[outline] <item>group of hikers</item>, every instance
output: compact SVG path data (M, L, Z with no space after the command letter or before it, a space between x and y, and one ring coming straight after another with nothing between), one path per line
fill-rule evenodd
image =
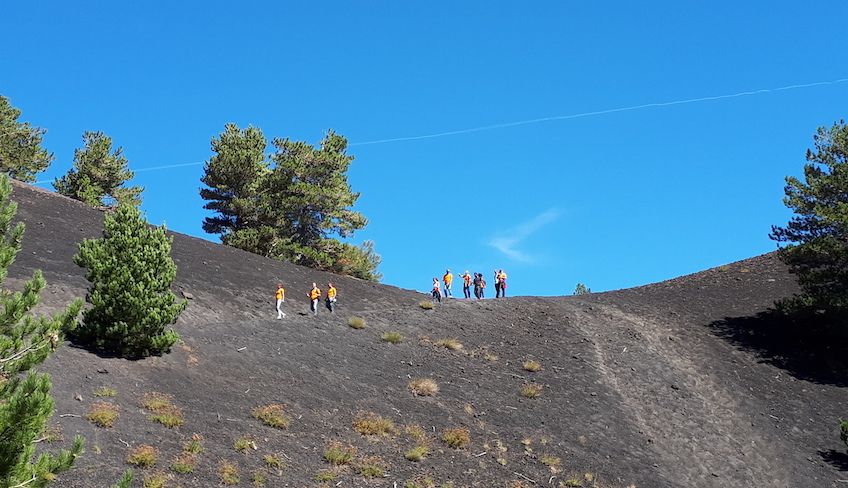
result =
M313 281L311 290L307 294L310 300L310 311L317 316L320 302L322 295L322 291ZM286 315L282 310L282 306L285 301L285 290L282 284L279 283L275 294L276 302L277 319L283 319ZM331 313L335 311L335 306L337 299L337 290L332 283L328 283L327 293L325 299L325 304L327 308Z
M467 270L461 276L463 284L463 293L465 299L471 299L471 288L473 285L475 298L480 299L485 298L485 290L487 283L482 273L475 272L472 276ZM494 278L496 298L506 297L507 279L507 274L501 269L494 271ZM453 298L452 291L452 285L454 276L448 268L442 278L444 285L444 297L449 298ZM443 295L441 290L442 286L438 278L433 278L432 296L434 302L441 302Z

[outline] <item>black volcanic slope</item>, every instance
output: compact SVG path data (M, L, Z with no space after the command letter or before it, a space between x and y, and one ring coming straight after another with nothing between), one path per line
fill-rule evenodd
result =
M268 487L348 486L404 487L407 480L429 476L439 486L450 481L457 487L554 486L571 479L583 486L616 487L841 487L848 464L834 421L848 412L844 363L824 345L810 354L806 346L771 335L769 320L755 315L795 290L794 280L771 254L649 286L580 297L544 298L523 297L478 302L450 301L429 312L418 307L422 294L340 277L266 259L175 233L173 254L179 269L174 289L194 296L176 327L185 341L167 356L136 361L102 357L69 344L50 357L44 368L54 376L55 418L67 442L77 432L87 437L87 452L75 468L56 483L64 487L108 487L121 475L129 449L147 443L160 451L157 467L136 471L138 481L153 472L165 472L191 434L202 434L205 445L194 474L172 475L167 486L197 487L220 486L218 467L225 459L239 466L242 486L251 486L252 472L265 471ZM23 248L5 286L16 290L33 269L42 269L49 284L39 311L48 313L85 294L87 283L71 259L81 238L99 236L103 214L71 200L18 184L12 197L20 204L18 216L28 225ZM170 394L185 416L185 424L172 430L151 421L138 402L147 391ZM323 486L315 474L330 467L322 457L326 445L334 440L357 447L354 466L337 469L337 480ZM309 283L336 281L341 296L337 313L306 316ZM353 430L353 417L366 410L392 419L399 429L393 436L365 437ZM266 427L250 416L254 406L284 403L292 424L284 431ZM96 428L84 418L91 404L104 399L117 405L121 414L113 428ZM402 427L417 423L428 433L431 453L423 462L407 461L403 453L415 443ZM388 466L385 478L365 479L354 469L358 458L380 456ZM440 441L441 432L454 426L470 429L470 446L453 450ZM441 389L434 397L414 397L406 387L411 378L432 377ZM288 285L287 319L274 321L273 290L279 279ZM235 439L250 435L258 448L243 454L232 449ZM544 387L540 398L521 397L521 386L532 381ZM265 454L277 454L287 465L281 470L264 468ZM465 348L455 352L434 344L441 338L457 338ZM393 345L379 340L384 331L400 331L404 342ZM103 385L118 390L115 398L97 399L92 393ZM524 360L537 359L544 369L531 374L521 367ZM357 331L346 324L350 316L364 317L367 327ZM545 455L562 458L554 470L540 462Z

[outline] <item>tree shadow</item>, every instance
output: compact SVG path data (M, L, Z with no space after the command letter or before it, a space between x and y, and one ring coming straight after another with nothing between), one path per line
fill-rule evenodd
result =
M790 314L775 310L769 310L752 316L736 317L727 317L709 324L715 334L742 350L756 354L762 362L773 365L786 371L794 377L816 383L843 387L848 386L848 341L846 341L846 328L839 318L824 317L813 312L805 312Z
M824 461L840 471L848 471L848 455L844 452L833 449L827 450L819 450L818 453L822 459Z

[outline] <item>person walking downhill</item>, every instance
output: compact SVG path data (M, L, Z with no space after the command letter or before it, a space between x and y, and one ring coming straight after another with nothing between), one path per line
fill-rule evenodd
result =
M332 283L328 283L328 287L326 301L326 305L330 312L333 313L335 306L337 294L337 290Z
M441 298L442 296L440 288L440 284L438 279L434 277L433 279L433 283L432 294L434 304L437 300L440 304L441 302Z
M453 275L449 269L447 269L445 274L443 277L445 293L445 298L452 298L452 294L451 289L453 279Z
M277 315L277 319L281 319L287 315L282 311L282 305L285 300L285 290L281 282L277 287L275 294Z
M507 274L502 270L498 270L498 279L500 291L500 296L506 298L507 278Z
M471 296L470 287L472 283L472 278L467 269L462 276L463 282L463 293L465 299L470 299Z
M316 283L312 283L312 288L308 294L311 301L311 310L314 316L317 316L318 310L318 304L322 291L318 288Z

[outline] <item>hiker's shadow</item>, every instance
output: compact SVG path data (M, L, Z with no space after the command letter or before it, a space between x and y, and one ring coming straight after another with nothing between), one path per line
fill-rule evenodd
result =
M843 387L848 385L848 344L845 337L844 327L826 323L814 314L788 316L773 309L753 316L729 317L709 324L715 334L742 350L754 353L764 362L785 370L794 377L816 383Z
M817 452L824 461L840 471L848 471L848 454L832 449L826 451L820 450Z

